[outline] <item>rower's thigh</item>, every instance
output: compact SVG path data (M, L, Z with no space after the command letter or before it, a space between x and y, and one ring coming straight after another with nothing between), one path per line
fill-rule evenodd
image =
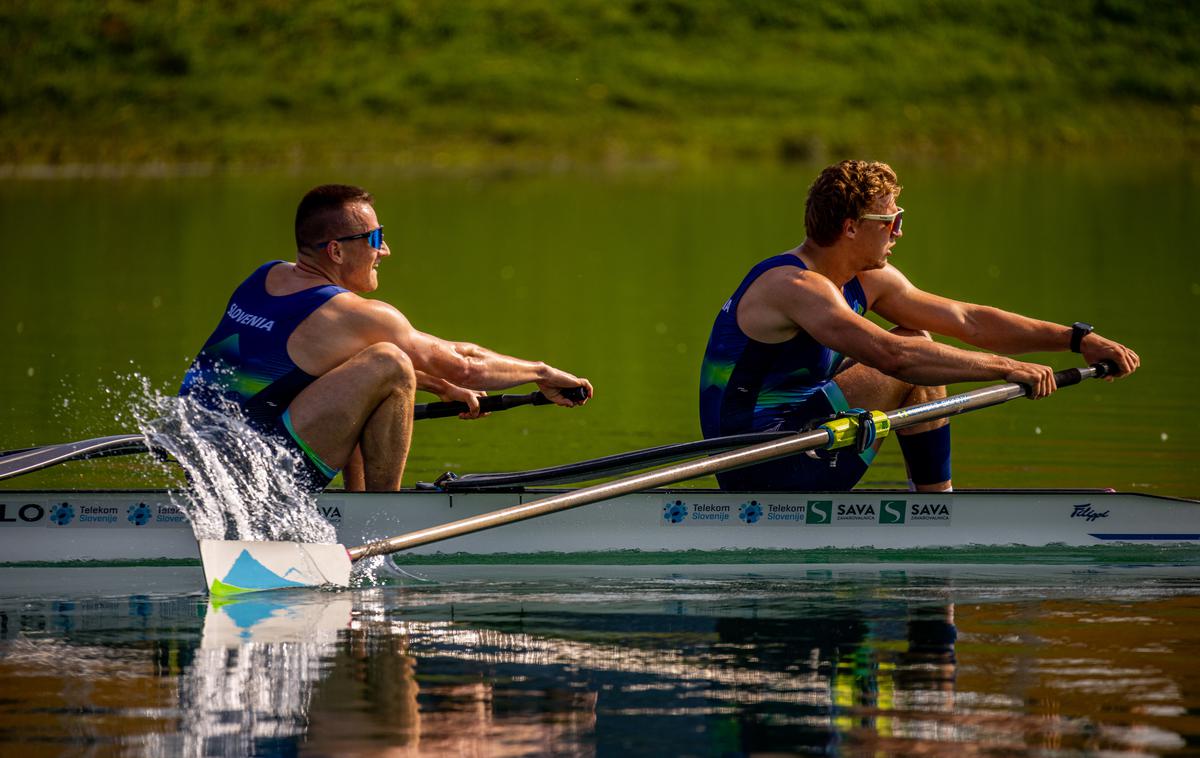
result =
M838 386L850 407L873 409L893 409L900 406L911 390L912 385L889 376L873 368L860 364L856 364L835 376L834 381Z
M411 360L399 347L390 343L377 343L366 348L345 362L317 379L294 398L288 409L292 425L297 435L326 461L345 461L358 443L364 426L376 409L394 392L411 393L415 391L416 379Z
M890 410L901 406L908 400L912 400L914 385L889 375L860 363L855 363L832 379L839 387L850 406L871 409ZM911 339L932 339L928 332L913 330L902 327L895 327L890 331L894 334Z

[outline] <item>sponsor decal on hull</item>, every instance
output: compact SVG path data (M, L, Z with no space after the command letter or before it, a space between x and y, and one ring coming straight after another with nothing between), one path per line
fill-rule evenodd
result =
M7 527L37 527L57 529L70 528L117 528L140 529L165 528L190 528L190 524L181 509L174 505L141 501L94 501L19 502L0 502L0 529Z
M796 527L847 526L862 527L949 526L952 520L952 504L943 500L910 500L890 499L870 500L854 498L836 499L793 501L748 500L739 502L691 502L680 499L668 501L663 505L660 522L663 526L734 526L759 528L778 527Z
M901 500L882 500L880 504L879 519L879 524L886 524L897 525L905 523L907 501Z
M339 500L318 503L317 508L320 515L327 521L335 526L341 526L343 518L342 506L344 502Z
M692 502L676 499L664 503L660 523L666 526L729 526L762 528L784 526L795 527L804 525L810 513L808 504L804 502L775 502L763 500L733 501L726 503L708 501Z
M47 509L42 503L0 502L0 527L15 526L44 526L47 518Z
M844 526L848 525L857 526L875 524L879 523L879 514L880 508L878 502L840 502L834 504L833 517L833 525L838 526Z
M754 524L761 518L761 508L746 502L739 507L729 503L702 502L692 503L677 499L665 502L661 513L660 524L667 526L710 526Z
M951 505L945 502L928 501L912 502L908 509L908 521L912 524L926 526L949 526L952 519L952 510Z

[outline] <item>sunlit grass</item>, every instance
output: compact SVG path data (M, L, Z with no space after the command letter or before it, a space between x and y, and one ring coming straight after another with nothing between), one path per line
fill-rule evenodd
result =
M715 0L483 0L471 3L319 0L301 5L61 1L0 7L0 145L0 164L198 162L213 166L310 165L377 162L434 169L496 165L683 163L820 160L864 151L981 161L1061 153L1193 151L1200 114L1200 13L1190 3L1077 0L1052 4L1001 0L968 3L927 0L799 3Z

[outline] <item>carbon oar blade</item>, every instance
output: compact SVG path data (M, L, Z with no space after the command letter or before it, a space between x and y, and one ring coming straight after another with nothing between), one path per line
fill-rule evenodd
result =
M68 443L64 443L7 452L0 454L0 480L6 479L29 473L70 461L126 454L144 453L150 451L142 434L122 434Z
M225 596L259 591L331 585L342 587L349 586L351 561L345 547L339 544L312 544L276 541L242 541L200 540L199 544L206 584L213 596Z

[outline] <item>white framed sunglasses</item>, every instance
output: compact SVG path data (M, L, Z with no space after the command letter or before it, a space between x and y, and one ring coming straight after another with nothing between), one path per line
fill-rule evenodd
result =
M891 214L862 214L861 219L877 220L887 222L891 225L890 233L894 236L901 233L904 209L899 207L896 212Z

